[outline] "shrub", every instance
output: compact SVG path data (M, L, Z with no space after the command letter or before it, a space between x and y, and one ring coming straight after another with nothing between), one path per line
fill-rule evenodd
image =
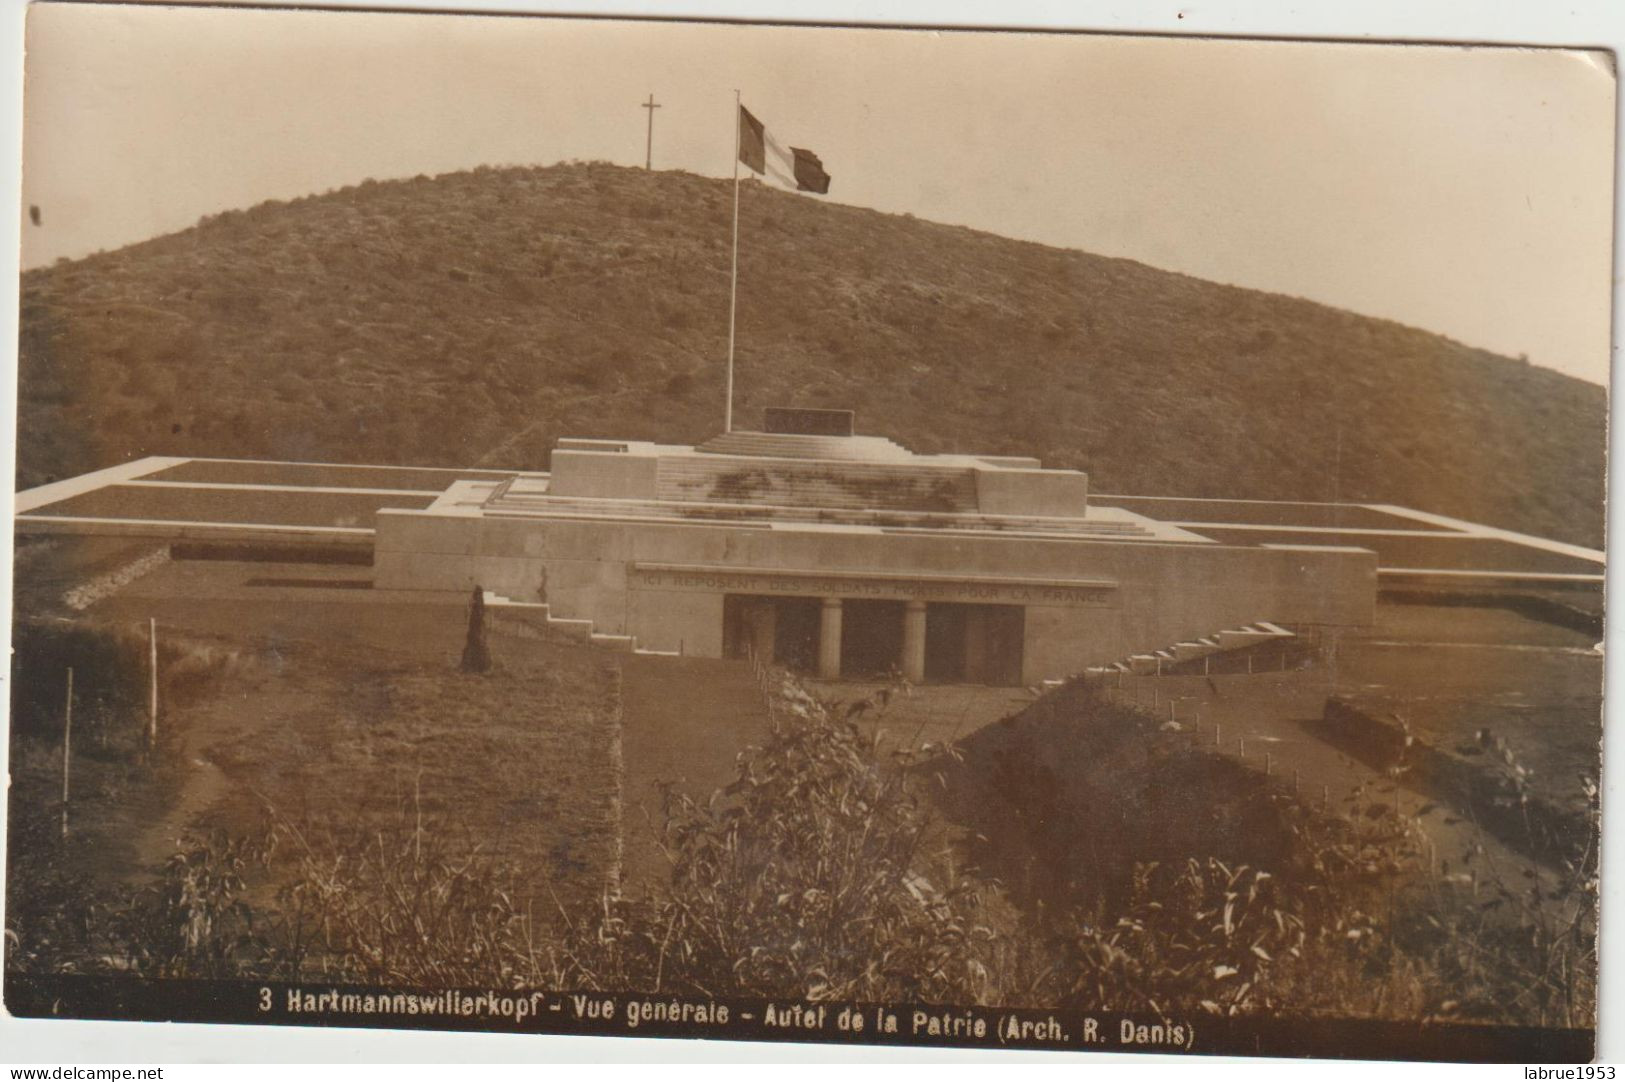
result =
M1077 822L1067 795L1015 761L1021 745L932 753L891 749L851 719L886 702L889 692L840 712L785 677L774 677L768 737L739 755L736 779L704 800L669 792L659 836L671 876L636 898L610 894L545 926L516 904L516 870L491 859L443 817L425 819L414 796L383 831L303 834L284 822L251 842L218 834L184 842L156 885L86 921L107 966L160 976L322 976L391 985L573 988L822 1000L1084 1007L1171 1015L1268 1013L1409 1018L1441 1017L1562 1026L1595 1024L1595 864L1582 857L1560 881L1530 870L1517 886L1504 874L1424 876L1418 819L1363 791L1342 814L1311 808L1258 776L1215 823L1268 821L1278 839L1240 862L1216 854L1228 835L1213 824L1181 835L1156 830L1121 842L1129 858L1087 864L1093 882L1067 882L1068 895L1013 895L1025 910L1012 912L986 879L964 874L947 855L951 834L927 811L930 788L952 794L951 768L1002 755L1013 771L984 797L1002 806L985 824L1006 839L1034 835L1053 852L1067 836L1045 824ZM1215 760L1085 685L1070 685L1036 705L1045 755L1065 767L1064 731L1093 736L1088 721L1107 719L1116 743L1092 742L1125 795L1146 779L1192 789ZM296 845L291 874L272 907L251 908L249 879L290 839ZM30 959L57 926L45 924L12 946ZM1177 820L1150 804L1144 819ZM1025 783L1032 799L1011 800Z
M1376 911L1380 892L1364 889L1390 873L1372 862L1398 859L1400 837L1318 836L1310 831L1299 861L1273 872L1245 865L1233 867L1215 857L1135 866L1126 903L1113 913L1079 917L1054 947L1061 961L1041 993L1041 1002L1172 1014L1273 1012L1411 1015L1421 1006L1417 963L1392 951L1385 918ZM1392 1000L1395 985L1405 1001Z
M609 904L597 928L571 951L568 976L593 987L662 989L700 993L878 1001L985 1002L993 988L989 963L995 935L984 921L979 891L947 866L931 864L923 847L931 821L908 780L911 753L887 753L852 722L834 717L829 706L788 682L781 690L783 706L763 747L742 753L736 780L703 803L678 795L669 802L662 841L672 864L670 885L649 899Z
M245 876L251 864L264 861L269 851L264 841L230 837L221 830L204 837L183 839L179 851L170 857L158 882L138 892L127 905L112 910L110 925L127 961L123 966L150 976L182 978L223 978L254 972L267 952L267 940L256 932L254 912L246 900Z

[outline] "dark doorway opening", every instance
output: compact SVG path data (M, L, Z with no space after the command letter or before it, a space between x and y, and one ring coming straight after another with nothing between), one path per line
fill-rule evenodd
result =
M811 598L729 594L724 596L723 615L723 654L731 658L757 657L767 662L784 666L796 672L809 673L816 671L821 599Z
M817 668L822 601L818 598L780 597L774 599L776 610L775 663L799 673L814 673Z
M925 677L928 682L945 683L965 682L966 678L966 665L967 605L951 603L932 603L927 606L926 621Z
M949 603L931 603L926 610L925 676L928 682L961 682L1001 686L1015 686L1021 683L1025 621L1024 609L1020 606Z
M883 676L901 669L903 624L905 607L903 602L844 599L842 609L841 673L844 678L861 678Z

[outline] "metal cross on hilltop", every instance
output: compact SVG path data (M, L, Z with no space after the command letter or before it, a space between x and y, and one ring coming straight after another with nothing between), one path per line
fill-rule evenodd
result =
M646 146L646 170L652 169L652 127L654 110L661 107L655 100L651 91L648 101L639 106L648 110L648 132Z

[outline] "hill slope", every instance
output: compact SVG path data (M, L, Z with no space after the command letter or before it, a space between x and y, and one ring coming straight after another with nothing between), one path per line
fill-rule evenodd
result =
M558 435L614 435L689 442L718 431L727 324L730 194L727 181L598 165L478 171L377 184L210 217L187 231L23 276L18 482L25 487L147 453L389 463L541 467ZM1031 454L1089 472L1095 491L1261 498L1390 501L1593 545L1601 543L1606 395L1600 388L1414 329L1283 296L1223 286L1137 264L779 193L750 182L743 191L736 418L754 428L765 404L856 407L862 428L919 449Z

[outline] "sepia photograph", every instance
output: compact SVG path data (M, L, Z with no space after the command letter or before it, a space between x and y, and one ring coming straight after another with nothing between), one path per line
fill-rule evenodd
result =
M1606 509L1618 116L1616 55L1592 48L40 1L25 14L2 1001L13 1017L547 1035L1073 1053L1587 1064L1597 1057Z

